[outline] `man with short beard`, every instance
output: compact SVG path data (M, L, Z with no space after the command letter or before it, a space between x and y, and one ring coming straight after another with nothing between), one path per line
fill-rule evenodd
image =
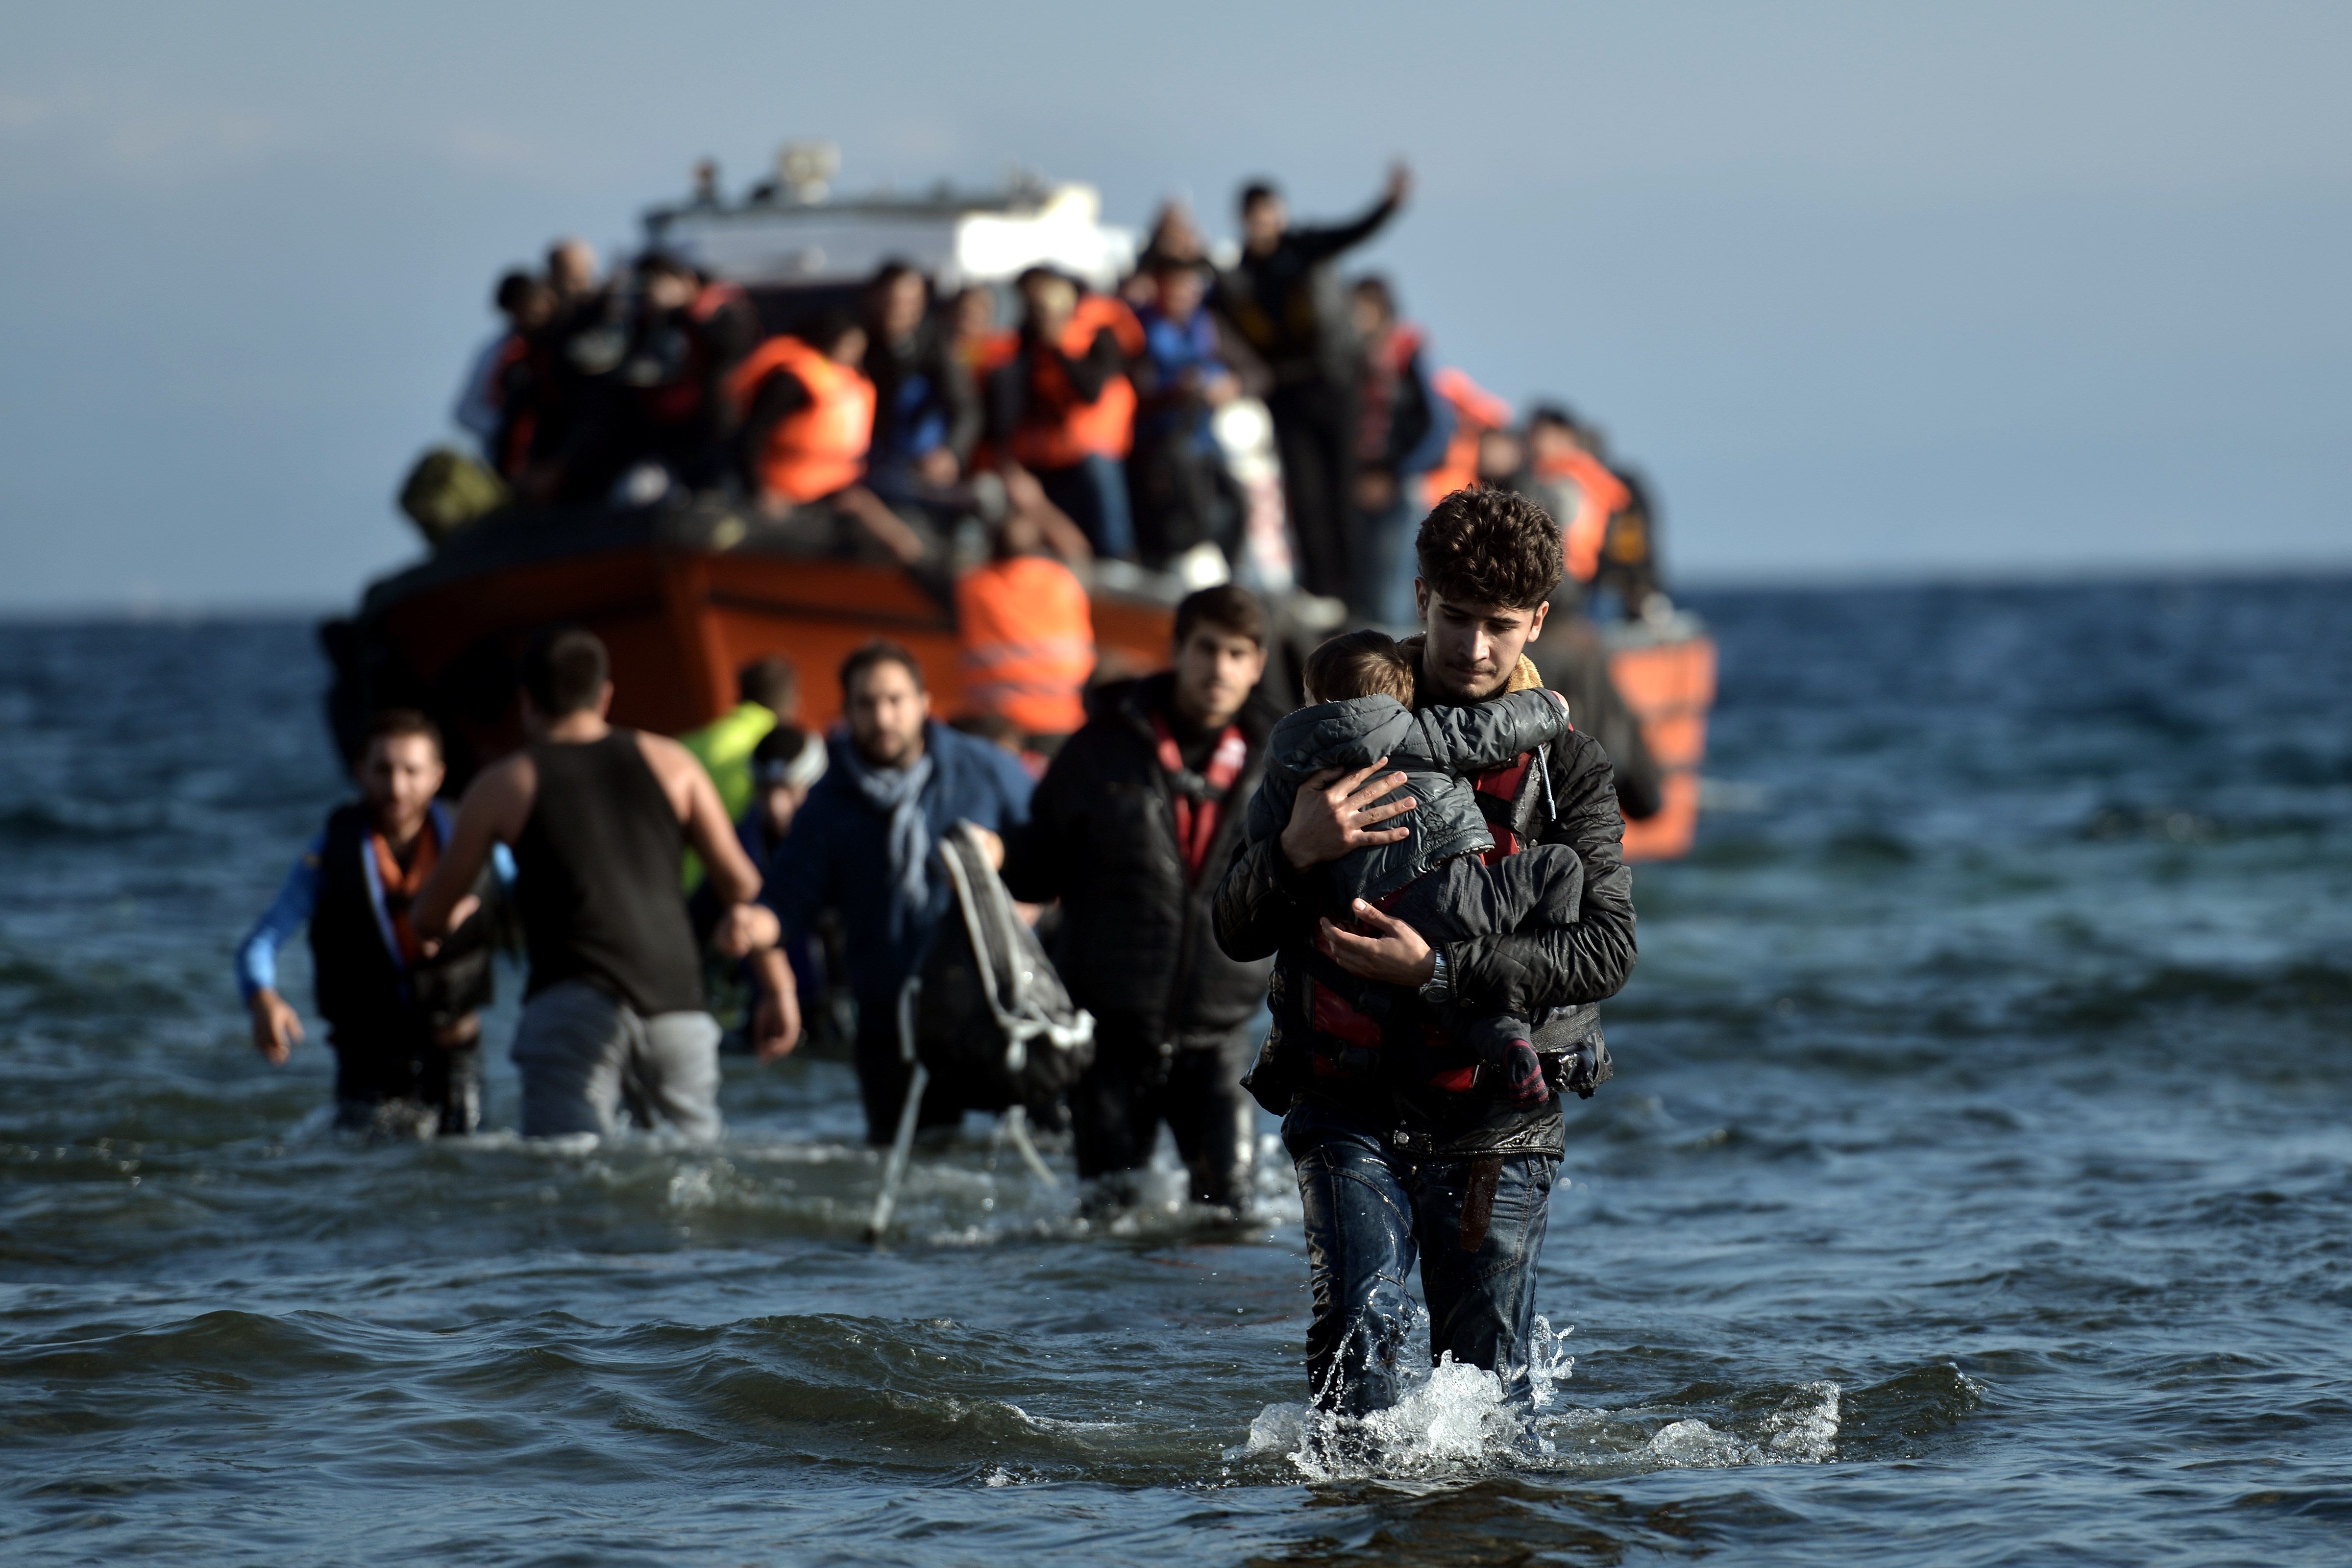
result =
M841 917L848 984L858 1006L856 1063L870 1143L889 1143L905 1100L910 1071L902 1058L897 1026L897 1002L907 979L918 972L952 895L949 879L933 866L937 840L961 819L997 836L1026 821L1034 784L1017 760L999 746L937 722L917 658L901 645L876 638L852 652L839 671L847 738L835 741L825 773L811 791L772 861L772 878L762 895L780 918L787 943L801 942L827 908ZM963 1111L936 1084L919 1111L919 1127L952 1126Z
M1247 1083L1263 1105L1284 1115L1284 1138L1297 1164L1309 1247L1314 1312L1307 1337L1311 1390L1322 1406L1359 1415L1395 1403L1410 1306L1404 1281L1418 1260L1430 1321L1430 1353L1495 1371L1513 1401L1527 1402L1538 1260L1565 1131L1559 1093L1520 1105L1410 999L1538 1020L1534 1044L1550 1088L1589 1094L1609 1070L1594 1005L1622 987L1634 962L1634 919L1610 761L1592 739L1570 730L1543 748L1473 779L1498 856L1535 843L1570 846L1583 864L1582 908L1509 934L1474 937L1433 948L1412 928L1359 900L1341 924L1319 908L1312 870L1363 846L1401 841L1408 829L1382 826L1414 806L1383 761L1345 774L1318 773L1298 791L1286 829L1237 855L1217 893L1218 943L1236 961L1277 955L1270 994L1276 1026ZM1541 684L1521 650L1539 635L1562 571L1560 531L1537 503L1507 491L1460 490L1423 520L1417 539L1417 701L1469 704Z

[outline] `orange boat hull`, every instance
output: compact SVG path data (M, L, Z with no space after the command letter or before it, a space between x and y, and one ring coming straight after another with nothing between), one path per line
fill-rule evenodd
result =
M515 749L522 740L512 695L514 665L532 637L550 625L578 623L599 634L612 655L615 722L673 735L705 724L735 706L737 673L746 662L774 654L792 659L803 676L803 722L822 728L839 716L838 666L854 648L877 637L893 639L915 653L942 717L964 711L960 653L951 608L903 570L761 548L743 523L721 514L637 521L601 517L566 539L534 537L561 520L524 520L507 540L474 542L470 559L456 551L372 589L358 625L359 656L337 661L371 676L346 704L360 711L400 701L427 708L455 732L462 773ZM1149 598L1097 594L1093 609L1100 667L1108 674L1142 673L1166 665L1173 607Z

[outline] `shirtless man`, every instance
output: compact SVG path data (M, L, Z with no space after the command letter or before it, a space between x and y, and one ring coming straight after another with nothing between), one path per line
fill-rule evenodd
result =
M714 942L729 956L750 957L762 993L751 1033L761 1060L789 1053L799 1036L798 1000L772 913L751 904L761 886L705 770L674 741L613 726L606 719L613 693L605 647L592 632L567 626L541 636L522 661L522 713L529 747L482 773L465 794L447 851L415 902L414 918L420 933L437 937L496 843L513 848L530 973L512 1053L523 1080L522 1133L529 1137L616 1131L625 1108L639 1124L703 1140L717 1136L719 1026L704 1007L698 948L677 879L678 858L689 842L709 869L709 882L724 910Z

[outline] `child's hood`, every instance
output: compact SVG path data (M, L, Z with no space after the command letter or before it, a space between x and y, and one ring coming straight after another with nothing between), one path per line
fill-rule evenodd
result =
M1383 694L1311 705L1294 711L1276 722L1269 741L1269 766L1295 778L1329 768L1360 768L1394 751L1412 730L1412 714L1398 700Z

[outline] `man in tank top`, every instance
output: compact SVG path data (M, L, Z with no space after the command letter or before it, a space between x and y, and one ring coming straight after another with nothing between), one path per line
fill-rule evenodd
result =
M625 1110L640 1125L703 1139L717 1136L719 1026L704 1006L698 944L678 884L679 856L689 844L700 855L723 914L715 942L730 956L750 956L761 990L751 1035L761 1060L786 1054L798 1038L798 1000L768 911L751 905L761 880L741 850L712 783L690 752L672 740L613 726L605 720L613 692L604 645L586 629L566 626L541 636L522 662L522 713L529 746L482 773L465 794L446 854L415 905L417 928L435 935L496 843L513 847L530 974L512 1054L523 1079L522 1134L530 1137L616 1131Z

